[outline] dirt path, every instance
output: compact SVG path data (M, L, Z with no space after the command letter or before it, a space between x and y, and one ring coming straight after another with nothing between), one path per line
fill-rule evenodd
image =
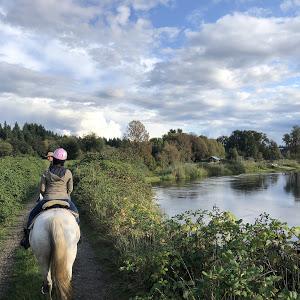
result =
M96 262L96 260L94 252L84 233L82 233L82 242L78 246L78 252L73 271L73 284L74 300L88 299L91 300L103 300L107 299L104 292L104 278L102 270ZM28 214L34 203L30 201L18 215L15 222L8 229L8 233L1 246L0 255L0 297L6 293L11 281L10 281L15 258L14 255L16 250L19 246L22 234L22 229L27 218Z
M78 246L78 251L76 260L74 265L73 272L73 288L74 300L88 299L89 300L103 300L107 299L105 295L104 288L104 276L101 267L97 264L95 255L93 250L84 233L82 233L82 242Z
M4 295L6 291L9 286L12 270L14 261L14 255L15 251L19 245L21 239L23 226L30 210L33 205L33 202L29 202L19 213L16 218L16 220L13 224L8 227L7 236L6 236L1 247L0 254L0 295Z

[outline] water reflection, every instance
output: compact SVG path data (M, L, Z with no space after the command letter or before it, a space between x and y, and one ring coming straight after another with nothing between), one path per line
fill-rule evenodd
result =
M235 176L208 178L204 180L196 182L186 182L177 184L157 186L153 188L158 202L163 210L167 215L172 216L179 214L187 210L193 210L202 209L211 210L215 205L222 210L230 211L240 218L247 222L252 222L263 212L269 213L273 217L287 222L292 226L300 226L300 173L292 173L290 174L276 174Z
M296 202L297 201L300 201L300 173L298 172L294 172L287 175L286 176L286 184L284 188L287 193L291 193L294 197Z
M239 179L237 180L232 181L231 184L232 189L248 193L253 192L258 192L262 190L267 189L272 185L276 184L278 180L279 176L279 174L273 174L269 176L261 175L247 175L239 176Z

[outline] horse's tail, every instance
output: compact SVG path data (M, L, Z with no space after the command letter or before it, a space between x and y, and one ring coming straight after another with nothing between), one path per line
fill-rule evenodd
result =
M67 265L67 247L63 227L59 219L53 218L51 225L50 237L51 253L51 259L50 263L52 280L58 297L58 299L67 300L71 298L71 279L68 272Z

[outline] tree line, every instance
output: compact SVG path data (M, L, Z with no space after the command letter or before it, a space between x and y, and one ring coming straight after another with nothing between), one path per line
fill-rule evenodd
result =
M294 126L291 131L283 136L284 146L278 147L276 142L268 138L265 133L249 130L234 130L230 136L222 136L216 139L212 139L205 136L182 132L182 129L173 129L159 138L150 138L144 124L139 121L135 120L129 123L125 135L121 138L104 139L92 133L82 137L61 135L48 130L44 126L34 123L25 123L22 127L16 122L13 127L6 123L0 124L0 156L25 154L43 156L49 151L53 151L56 147L64 147L69 153L69 158L74 159L79 158L82 153L91 152L99 152L105 147L121 148L126 151L138 156L151 168L158 165L165 167L176 162L199 162L207 159L211 156L216 156L220 158L233 160L244 159L256 159L275 160L283 157L292 158L300 158L300 126Z
M105 140L92 133L83 137L60 135L52 131L48 130L43 126L35 123L25 123L21 128L17 122L12 127L5 122L4 124L0 124L0 156L27 154L28 155L45 156L48 151L54 151L56 148L61 147L65 148L68 152L69 158L74 159L78 158L82 153L89 152L100 152L105 144Z

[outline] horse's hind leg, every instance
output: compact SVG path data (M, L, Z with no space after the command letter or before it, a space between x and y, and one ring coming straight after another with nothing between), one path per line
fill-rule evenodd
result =
M43 259L39 257L38 259L41 267L41 270L43 278L43 283L41 291L43 295L44 294L50 293L49 294L51 300L52 285L51 270L50 271L49 260L48 261L47 257L43 257Z
M52 282L50 270L49 269L48 275L45 277L44 278L42 288L41 290L42 294L48 294L49 292L50 298L51 300L52 286Z

